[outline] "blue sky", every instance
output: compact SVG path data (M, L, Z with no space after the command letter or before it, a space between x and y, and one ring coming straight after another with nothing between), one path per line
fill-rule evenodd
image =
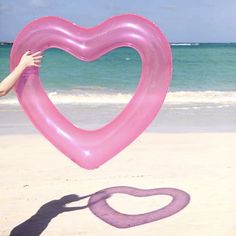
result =
M67 1L63 0L0 0L0 41L13 41L19 31L28 23L32 20L43 16L54 15L65 18L85 27L91 27L104 21L111 16L127 13L132 13L142 15L157 24L166 35L170 42L236 42L236 0L228 0L224 1L220 0L86 0L73 0Z

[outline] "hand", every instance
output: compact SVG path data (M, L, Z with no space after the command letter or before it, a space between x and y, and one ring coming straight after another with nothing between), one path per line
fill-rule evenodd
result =
M40 67L42 57L43 57L41 53L43 52L39 51L31 54L31 52L29 51L25 52L21 58L19 65L21 65L25 68L33 66Z

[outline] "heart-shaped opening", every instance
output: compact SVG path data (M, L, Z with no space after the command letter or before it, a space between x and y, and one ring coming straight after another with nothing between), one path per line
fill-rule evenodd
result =
M50 99L61 113L76 126L83 129L92 130L100 127L108 123L119 114L130 100L138 84L141 72L141 60L139 55L133 48L125 47L114 49L97 60L89 63L80 60L62 50L54 48L44 51L44 57L40 71L40 78L47 93Z
M167 195L158 195L152 196L138 197L127 194L117 193L118 194L113 194L112 197L107 199L107 203L114 209L119 209L119 212L123 214L127 214L131 215L136 214L144 214L144 213L153 211L155 209L160 209L168 205L173 199L171 196Z

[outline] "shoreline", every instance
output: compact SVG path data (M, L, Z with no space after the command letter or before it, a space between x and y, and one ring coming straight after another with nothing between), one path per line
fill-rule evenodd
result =
M145 133L213 133L236 132L236 123L235 119L236 115L236 111L234 107L212 108L203 107L200 109L194 109L193 107L189 107L189 109L177 109L173 105L173 108L164 104L157 116L145 131ZM108 105L103 105L57 105L56 107L76 126L82 129L89 130L97 129L103 126L112 120L123 109L124 105ZM35 134L39 132L37 130L33 125L19 105L16 106L0 105L0 135L15 134Z

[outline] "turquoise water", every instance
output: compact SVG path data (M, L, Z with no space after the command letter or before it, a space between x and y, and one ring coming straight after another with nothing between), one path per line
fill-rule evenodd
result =
M72 56L58 49L49 49L44 54L44 59L40 71L40 75L44 85L47 90L54 90L59 89L66 90L81 87L100 88L130 92L134 90L138 82L141 69L141 62L139 56L136 51L130 48L121 48L112 51L95 62L88 63L77 60ZM190 44L184 45L178 44L172 46L173 60L173 77L170 89L172 91L202 91L206 90L227 91L236 91L236 44ZM9 68L8 63L11 46L0 46L0 74L2 78L8 74Z
M120 104L127 103L134 91L138 83L141 71L141 61L139 55L134 49L128 48L120 48L112 51L102 57L96 61L88 63L79 60L59 49L50 49L45 51L40 74L43 85L54 103L64 103L68 104L83 103L116 103ZM236 44L172 44L173 62L173 76L168 96L165 103L174 104L207 104L212 103L225 106L230 105L235 105L236 101ZM2 78L8 74L9 70L9 57L11 46L3 45L0 48L0 70ZM0 100L0 104L14 104L18 101L10 95L6 98Z
M236 90L236 44L198 44L200 45L184 46L172 46L174 69L173 78L171 86L172 90L194 90L192 91L201 90L206 90L229 91Z
M173 44L172 48L173 58L173 76L170 88L162 108L150 129L155 131L172 132L227 132L236 131L236 44ZM98 60L90 63L85 63L58 49L50 49L45 52L40 74L43 85L47 91L50 98L62 113L74 123L80 127L88 129L98 128L110 121L114 116L120 112L131 97L138 83L141 69L141 61L136 51L130 48L121 48L110 52ZM32 128L20 109L19 104L14 93L0 99L0 133L19 132L29 132ZM4 78L9 72L9 57L11 46L0 46L0 77Z

